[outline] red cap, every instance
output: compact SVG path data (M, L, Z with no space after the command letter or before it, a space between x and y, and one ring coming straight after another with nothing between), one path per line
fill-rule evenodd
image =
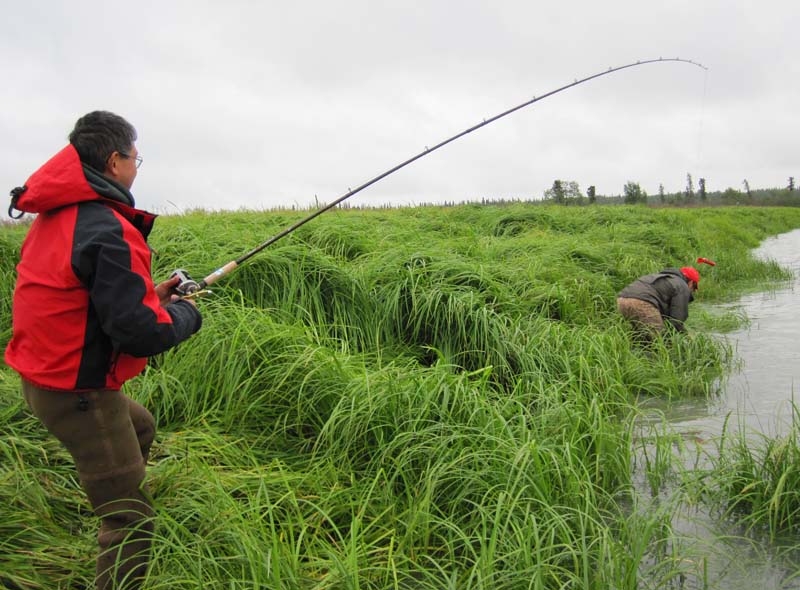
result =
M697 284L699 284L700 276L698 271L693 267L682 267L680 270L686 279L693 281Z

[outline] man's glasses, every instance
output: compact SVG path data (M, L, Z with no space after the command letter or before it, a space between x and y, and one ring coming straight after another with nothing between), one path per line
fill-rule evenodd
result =
M137 170L142 165L143 159L140 155L135 155L137 156L133 157L135 159L135 163ZM123 152L118 152L122 157L127 158L131 158L132 156Z

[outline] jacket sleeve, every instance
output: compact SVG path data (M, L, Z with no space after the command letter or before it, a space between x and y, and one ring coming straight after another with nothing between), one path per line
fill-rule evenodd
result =
M90 311L96 314L102 331L109 337L115 350L139 357L153 356L175 346L199 330L202 322L199 312L188 302L180 301L161 307L150 273L150 252L141 234L128 223L117 217L111 209L100 204L90 207L82 207L76 224L72 258L73 270L89 291Z
M675 283L675 292L670 301L668 313L664 319L670 323L675 329L682 332L686 330L684 323L688 317L688 306L691 294L688 288L685 284L679 284ZM675 279L676 282L681 279Z

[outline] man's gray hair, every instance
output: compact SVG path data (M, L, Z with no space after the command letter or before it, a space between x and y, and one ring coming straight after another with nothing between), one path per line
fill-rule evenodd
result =
M116 151L127 155L137 138L136 130L128 121L116 114L106 111L93 111L78 119L73 130L69 136L69 141L75 148L82 162L101 172L105 170L106 163L111 154Z

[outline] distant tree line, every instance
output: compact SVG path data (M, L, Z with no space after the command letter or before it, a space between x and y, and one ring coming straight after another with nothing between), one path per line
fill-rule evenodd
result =
M594 185L589 185L584 196L577 181L556 179L551 187L544 191L543 198L533 196L493 197L455 201L368 205L347 201L336 206L340 209L393 209L411 207L449 207L465 205L511 205L520 203L555 204L570 206L637 204L651 206L712 206L735 205L800 206L800 191L796 186L794 177L790 177L785 188L752 189L746 178L742 182L742 191L730 187L722 191L707 191L705 178L698 178L696 191L692 175L687 172L685 190L672 193L666 192L660 183L657 195L649 195L636 181L627 181L619 195L598 195ZM313 205L301 206L274 207L270 210L309 211L324 207L325 203L317 201Z
M794 177L789 177L786 188L752 189L747 179L742 180L742 191L731 187L721 191L708 192L705 178L698 178L696 189L692 175L687 172L685 188L681 191L672 193L665 192L663 184L659 184L658 195L649 195L636 181L627 181L623 187L622 193L617 195L597 195L594 184L587 189L587 197L584 197L577 182L558 179L554 181L552 187L544 191L543 201L559 205L618 204L661 206L681 206L758 205L781 206L800 206L800 190L797 190Z

